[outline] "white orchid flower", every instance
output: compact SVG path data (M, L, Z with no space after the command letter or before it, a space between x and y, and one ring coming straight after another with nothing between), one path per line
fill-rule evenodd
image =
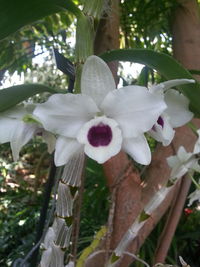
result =
M47 142L50 154L54 150L55 146L55 138L52 134L45 131L42 126L36 123L26 123L24 119L31 115L33 110L35 106L31 104L25 105L27 106L20 105L0 113L0 144L7 143L5 142L10 142L11 147L14 161L17 161L19 157L19 153L22 147L29 142L32 137L36 134L40 134L43 135L45 141Z
M188 196L189 201L188 206L191 206L192 205L194 201L198 201L200 204L200 189L199 188L197 189Z
M151 153L147 142L144 133L152 128L160 114L162 113L166 106L161 95L153 95L145 87L137 86L129 86L122 88L116 90L115 83L111 72L106 63L96 56L90 56L86 61L83 67L81 82L81 94L74 95L72 94L58 94L51 96L47 102L40 105L35 109L34 114L42 123L45 129L59 135L56 145L55 156L55 164L58 166L65 164L76 152L83 150L91 158L95 160L99 163L103 163L119 152L121 148L129 154L133 159L142 164L149 164L151 159Z
M156 140L160 142L165 146L169 145L173 138L175 133L174 128L179 127L185 124L192 119L193 113L189 110L188 105L189 107L189 101L184 95L173 89L168 89L178 85L189 83L193 83L196 81L189 79L176 79L161 83L157 85L152 86L149 90L154 94L160 94L164 95L164 99L167 106L167 108L159 117L156 123L153 127L148 133Z
M177 178L178 179L182 177L184 175L190 170L194 170L195 171L200 172L200 167L198 163L198 160L193 153L189 152L187 152L183 146L180 146L177 152L177 155L168 157L167 159L168 165L172 168L170 176L171 179Z

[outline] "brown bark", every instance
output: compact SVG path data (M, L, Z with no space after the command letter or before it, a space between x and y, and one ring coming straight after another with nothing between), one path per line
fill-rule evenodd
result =
M119 11L120 13L119 6L119 0L111 0L111 2L110 7L108 7L99 23L96 34L94 42L94 53L97 55L110 50L119 48L119 32L120 18ZM118 62L112 61L114 62L109 62L108 64L112 72L116 82L117 85L118 81L117 76L118 66Z
M200 55L200 16L198 2L195 0L179 0L178 3L179 4L174 14L174 19L172 28L173 40L173 49L174 57L183 64L186 68L200 70L200 59L199 61Z

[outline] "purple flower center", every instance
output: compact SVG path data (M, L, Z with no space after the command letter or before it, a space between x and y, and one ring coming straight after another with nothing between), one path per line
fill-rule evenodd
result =
M164 122L161 116L160 115L157 121L157 122L163 129L164 123ZM155 124L152 128L152 130L156 131Z
M160 115L157 121L157 122L163 129L164 123L164 122L161 116Z
M102 123L100 123L96 126L91 127L88 133L87 137L90 144L95 147L104 146L106 146L111 142L112 138L112 132L110 126L106 125Z

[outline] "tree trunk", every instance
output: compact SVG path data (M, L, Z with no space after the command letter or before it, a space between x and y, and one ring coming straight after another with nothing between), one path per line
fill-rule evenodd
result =
M200 16L198 2L195 0L178 0L178 6L175 11L174 16L173 14L174 19L172 27L173 41L173 49L174 57L184 66L189 69L200 70ZM197 79L200 79L200 76L198 75Z

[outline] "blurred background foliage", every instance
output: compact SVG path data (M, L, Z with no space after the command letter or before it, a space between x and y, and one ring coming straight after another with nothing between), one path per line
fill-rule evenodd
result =
M50 160L46 146L39 137L27 144L21 153L21 157L19 163L13 163L10 148L7 144L0 146L0 266L10 266L15 259L25 256L32 247L35 239L35 231L43 201L43 193L49 170ZM10 80L14 84L14 80L10 78L14 73L19 75L25 83L37 82L60 88L66 89L68 85L68 78L57 69L53 56L53 48L57 48L62 54L73 62L74 58L74 36L76 21L74 16L68 12L60 12L44 18L15 32L0 42L0 81L4 87L6 81ZM171 18L176 5L176 1L170 0L146 0L142 1L138 0L127 1L123 0L121 4L121 26L120 31L121 37L120 42L122 48L149 48L161 52L172 54ZM79 253L92 241L94 234L107 220L109 204L109 193L106 186L102 168L92 160L87 161L85 188L81 216ZM186 206L170 250L167 263L176 264L179 255L183 256L192 267L199 267L200 249L200 231L199 227L200 213L199 209L195 205L189 210ZM150 264L155 251L156 245L166 218L163 218L150 236L138 255ZM147 81L142 74L135 78L130 75L125 75L121 64L120 73L124 84L141 83L145 84ZM159 77L149 69L148 76L153 81ZM36 96L31 100L43 101L48 95ZM132 266L138 267L143 265L135 262ZM42 63L34 59L42 56ZM74 1L81 7L82 1ZM155 146L155 142L151 142L152 151Z

